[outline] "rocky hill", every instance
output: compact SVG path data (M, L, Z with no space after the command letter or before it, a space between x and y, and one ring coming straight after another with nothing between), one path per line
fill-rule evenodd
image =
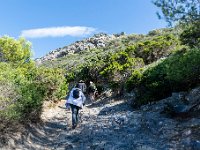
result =
M105 33L102 33L96 34L93 36L89 38L84 39L80 41L76 41L76 42L71 44L67 46L65 46L61 48L57 48L57 49L52 51L43 57L41 58L36 59L36 61L39 65L40 64L45 61L50 60L51 60L63 57L69 54L72 54L77 53L81 51L93 49L98 48L104 48L109 42L118 38L120 38L124 36L126 34L123 32L119 34L117 34L109 35Z
M147 149L164 150L175 149L179 150L200 149L200 129L200 86L199 76L200 72L200 51L197 47L192 49L180 44L180 42L175 34L168 30L159 30L148 33L148 35L134 35L128 36L123 33L116 35L98 34L65 47L56 49L45 56L35 61L47 67L52 68L51 76L46 76L45 72L49 73L47 69L38 74L44 75L44 80L39 76L34 76L37 80L31 78L30 84L21 93L25 95L24 91L29 91L28 96L23 98L25 100L33 97L37 100L42 96L34 93L37 89L42 90L37 93L43 93L43 88L50 87L48 95L53 91L53 86L57 88L57 82L65 83L65 80L55 80L62 78L65 72L65 78L69 84L73 81L73 84L81 79L85 81L94 81L97 86L99 92L96 101L88 102L80 112L80 122L76 129L72 129L71 122L71 111L65 108L65 99L59 102L45 101L39 114L42 122L39 123L38 120L20 128L15 124L10 126L16 127L6 131L0 137L0 149L75 149L100 149L116 149L125 150L134 149L138 150ZM58 72L60 76L56 75L55 70L62 68L63 73ZM35 105L28 105L27 110ZM42 81L41 88L37 85ZM5 76L8 76L8 71L5 71ZM18 133L14 128L20 129ZM29 101L25 104L33 103ZM15 83L19 84L18 79ZM63 86L60 86L61 91Z

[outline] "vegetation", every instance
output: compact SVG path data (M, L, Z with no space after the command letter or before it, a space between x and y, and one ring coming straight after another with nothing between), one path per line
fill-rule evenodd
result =
M151 64L145 68L138 70L134 71L132 75L127 82L127 89L130 90L135 89L135 91L137 99L137 103L142 104L144 104L153 101L159 100L166 97L171 95L172 92L180 91L184 91L196 86L200 83L199 77L200 71L200 50L198 49L186 49L183 51L178 51L169 57L165 59L160 60Z
M187 23L194 22L198 21L200 18L200 4L199 0L154 0L153 3L162 10L163 16L163 17L167 22L171 24L178 21L179 22ZM159 18L162 18L162 16L158 13Z
M96 84L100 94L107 88L119 97L128 91L134 93L132 99L134 105L139 106L152 102L160 100L169 96L174 92L187 91L195 87L200 85L200 16L199 12L200 5L199 0L154 0L154 4L159 7L162 11L164 19L171 24L178 23L172 28L160 29L151 31L146 35L124 35L108 43L106 47L87 50L72 54L68 54L60 58L43 62L39 67L31 58L31 44L23 38L16 39L6 36L0 38L0 131L1 133L6 131L9 126L13 127L18 123L30 121L38 121L40 116L43 103L45 100L52 101L57 101L65 97L71 85L80 80L85 80L87 84L91 80Z
M181 30L175 30L180 27L164 29L150 31L147 35L127 35L112 41L105 47L100 49L92 49L73 54L69 54L64 57L50 61L46 61L40 66L36 66L34 62L31 60L30 43L23 39L16 40L9 37L4 37L0 38L0 67L1 71L0 76L0 104L1 102L0 119L3 120L22 121L24 117L31 119L40 115L41 107L44 100L56 100L61 98L66 95L68 85L81 79L87 82L91 80L95 82L102 92L105 88L110 88L116 93L121 95L127 92L134 92L136 97L134 101L139 105L158 100L169 96L172 92L177 91L187 90L199 84L200 64L199 37L198 30L199 31L198 24L192 24Z
M189 46L192 48L196 46L200 47L199 46L200 40L200 4L199 0L154 0L153 3L162 10L163 17L158 13L159 18L163 18L171 25L175 23L181 28L182 32L180 32L180 41L183 42L181 43Z
M2 121L2 125L0 127L0 131L7 127L5 123L8 123L24 121L25 117L27 122L27 120L32 120L35 118L39 118L39 113L40 115L42 105L44 100L54 100L62 98L66 94L67 90L67 86L63 71L60 69L53 69L42 67L36 67L34 63L31 59L31 47L29 42L24 39L20 39L16 40L10 37L5 36L0 38L0 56L1 60L0 65L0 119Z
M52 61L47 61L43 63L43 65L54 68L66 68L66 78L68 82L77 81L83 78L86 82L92 80L96 82L99 86L105 85L105 81L114 91L118 91L120 93L124 91L125 83L135 69L140 68L157 60L163 57L167 57L169 55L174 52L179 45L179 41L176 35L172 29L164 29L160 30L156 30L152 31L147 35L129 35L110 42L106 48L102 49L94 49L75 54L68 55L62 58Z
M189 24L187 24L183 27L185 27L180 35L180 40L182 43L182 44L190 46L191 48L196 47L200 47L200 21L197 21Z
M83 52L69 55L51 62L46 62L42 65L50 66L53 68L66 68L66 78L68 83L83 79L86 81L93 80L101 89L110 88L116 93L121 95L125 92L134 92L136 96L134 100L138 105L146 104L146 103L159 100L166 97L170 96L172 92L178 91L187 90L199 84L199 47L198 49L199 41L198 24L192 24L183 30L182 26L177 26L174 28L163 29L150 31L147 35L130 35L122 37L110 42L104 49L95 49L84 51Z

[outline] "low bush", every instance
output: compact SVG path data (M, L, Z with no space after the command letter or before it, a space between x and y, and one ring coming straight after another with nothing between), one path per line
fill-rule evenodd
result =
M63 70L59 69L52 69L44 67L36 67L34 62L31 59L30 43L25 40L21 38L17 40L6 36L0 38L0 91L0 120L5 120L10 123L31 120L35 118L39 118L41 112L41 108L44 100L57 100L62 98L66 95L67 89L67 85Z
M67 85L62 71L53 69L41 68L33 68L24 74L24 68L20 69L13 68L6 63L0 63L1 72L0 77L1 84L0 85L1 92L0 97L1 108L0 112L1 116L5 117L9 119L18 120L22 120L25 116L29 117L33 115L38 116L40 112L42 104L44 100L54 100L63 98L66 94L67 90Z
M135 89L138 104L144 104L153 101L159 100L168 96L173 92L178 91L187 90L199 84L200 82L199 73L200 75L200 49L196 48L197 49L190 49L179 51L178 51L169 57L165 59L159 61L150 65L145 69L141 72L135 71L132 76L128 80L126 85L129 90L131 89Z

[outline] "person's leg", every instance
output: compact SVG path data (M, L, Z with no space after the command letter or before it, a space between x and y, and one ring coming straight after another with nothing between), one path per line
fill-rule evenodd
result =
M95 101L95 90L92 94L92 100Z
M76 112L75 110L76 114L76 126L79 122L79 108L80 107L76 106Z
M90 102L93 102L94 101L93 92L90 92L89 96L90 98Z
M97 89L94 93L94 99L96 100L98 97L98 93Z
M77 116L76 113L77 115L77 110L75 105L70 104L72 112L72 128L75 128L77 124Z

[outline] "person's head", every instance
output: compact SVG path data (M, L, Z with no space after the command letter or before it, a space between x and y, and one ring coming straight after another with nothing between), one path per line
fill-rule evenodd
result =
M79 84L77 84L76 83L75 88L79 88Z

